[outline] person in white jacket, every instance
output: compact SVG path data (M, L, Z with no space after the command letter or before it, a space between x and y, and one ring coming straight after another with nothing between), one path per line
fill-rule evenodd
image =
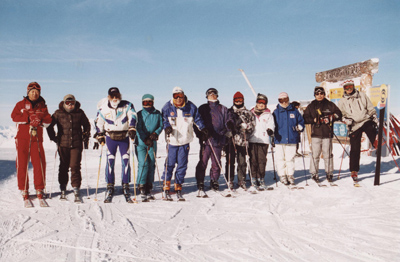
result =
M256 101L256 106L249 110L254 114L256 121L255 128L249 139L249 153L250 157L251 177L251 181L252 185L257 189L262 190L266 189L264 179L265 175L265 171L267 160L266 158L270 141L270 136L273 136L275 127L274 120L273 116L270 111L267 107L268 100L267 96L258 93Z

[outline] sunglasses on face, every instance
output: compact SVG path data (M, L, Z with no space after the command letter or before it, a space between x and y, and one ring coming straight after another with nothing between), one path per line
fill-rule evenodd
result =
M65 101L65 105L70 106L71 106L75 105L75 101Z
M142 105L145 106L153 106L154 102L150 100L146 100L142 102Z
M316 92L315 95L325 95L325 92Z
M278 98L279 103L282 103L289 102L289 98L287 97L279 99Z
M174 95L173 93L173 98L176 99L180 98L183 99L184 98L184 94L182 93L175 93Z
M265 104L266 106L266 101L262 99L259 99L255 102L261 104Z

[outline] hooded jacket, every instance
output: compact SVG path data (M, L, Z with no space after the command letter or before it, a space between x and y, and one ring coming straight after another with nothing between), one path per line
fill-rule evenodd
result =
M365 122L369 121L373 115L376 115L376 111L372 103L365 93L354 89L354 93L349 95L345 91L343 96L344 97L340 99L338 105L339 109L342 111L343 117L350 118L354 120L350 133L351 133L363 126Z
M151 135L149 134L155 133L159 136L163 129L162 126L162 116L159 110L158 110L153 107L151 110L141 109L137 114L137 126L136 124L137 134L135 143L140 146L146 146L144 142L145 139ZM158 143L155 140L154 143Z
M47 132L51 140L57 139L57 143L60 147L64 147L73 148L82 147L82 134L87 132L90 138L90 123L87 117L82 109L80 109L80 104L77 100L73 111L67 112L64 107L64 101L59 102L59 109L56 110L52 116L52 121L51 125L47 128ZM54 126L57 125L57 136L55 135Z
M256 143L269 144L269 137L267 133L267 129L271 129L273 132L275 128L275 125L273 116L268 108L265 109L264 112L259 115L255 114L255 110L254 107L250 110L254 115L256 124L254 130L249 139L250 144L251 143Z
M99 107L96 123L97 132L99 133L103 132L122 131L128 131L128 129L132 127L135 128L136 126L136 112L134 106L129 102L125 100L121 100L117 107L118 108L112 108L109 102L105 102Z
M275 123L275 130L274 134L275 138L275 144L296 144L300 142L300 135L298 131L296 131L296 128L299 124L302 128L302 131L304 131L304 120L302 116L298 110L290 103L287 108L283 108L279 103L273 113Z

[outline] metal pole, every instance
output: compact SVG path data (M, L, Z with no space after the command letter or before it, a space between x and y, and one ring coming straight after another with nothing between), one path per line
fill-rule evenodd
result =
M250 88L253 93L256 98L257 96L257 95L253 87L247 77L245 73L242 69L239 69L239 72L240 70L242 74Z

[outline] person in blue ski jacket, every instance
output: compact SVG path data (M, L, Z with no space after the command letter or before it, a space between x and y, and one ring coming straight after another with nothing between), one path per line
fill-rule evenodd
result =
M152 199L151 190L153 187L155 168L156 155L157 151L157 141L159 136L163 129L162 124L162 116L160 111L154 108L154 96L150 94L145 94L142 98L142 103L143 109L137 113L137 124L136 126L137 134L135 142L136 146L136 153L138 160L138 173L137 182L141 195L142 201L148 201L148 199Z
M113 87L109 89L107 99L99 107L96 123L97 133L97 139L100 145L106 144L107 148L107 162L105 174L107 185L107 195L114 195L115 174L114 169L116 152L117 152L118 147L121 155L122 167L122 186L125 194L129 193L130 171L130 166L129 161L130 157L129 150L129 138L134 139L136 135L136 112L132 103L122 99L122 95L117 87Z
M200 115L196 106L192 102L188 100L183 91L180 87L173 87L173 98L165 104L162 109L163 123L163 127L165 132L167 144L167 150L166 169L163 174L162 178L164 181L164 190L166 195L169 195L172 174L176 164L177 164L175 175L175 190L178 198L182 198L182 186L186 173L188 161L189 148L189 143L193 141L194 136L193 125L196 124L203 134L207 136L208 132Z
M296 144L300 142L300 134L298 133L304 131L304 119L300 113L293 105L289 103L289 95L285 92L280 92L278 99L279 103L273 113L275 124L275 132L274 132L276 152L276 165L278 174L282 183L286 185L295 185L295 181L294 176L295 166Z
M204 104L199 107L199 112L208 131L209 136L204 136L200 130L195 127L195 132L199 139L201 148L200 151L200 159L196 167L196 177L198 189L204 192L204 183L205 173L209 159L211 158L210 181L210 187L214 190L219 190L219 184L218 182L221 171L221 157L222 149L226 142L226 135L227 129L225 125L228 120L228 108L219 103L218 96L218 91L214 88L209 88L206 92L207 103Z

